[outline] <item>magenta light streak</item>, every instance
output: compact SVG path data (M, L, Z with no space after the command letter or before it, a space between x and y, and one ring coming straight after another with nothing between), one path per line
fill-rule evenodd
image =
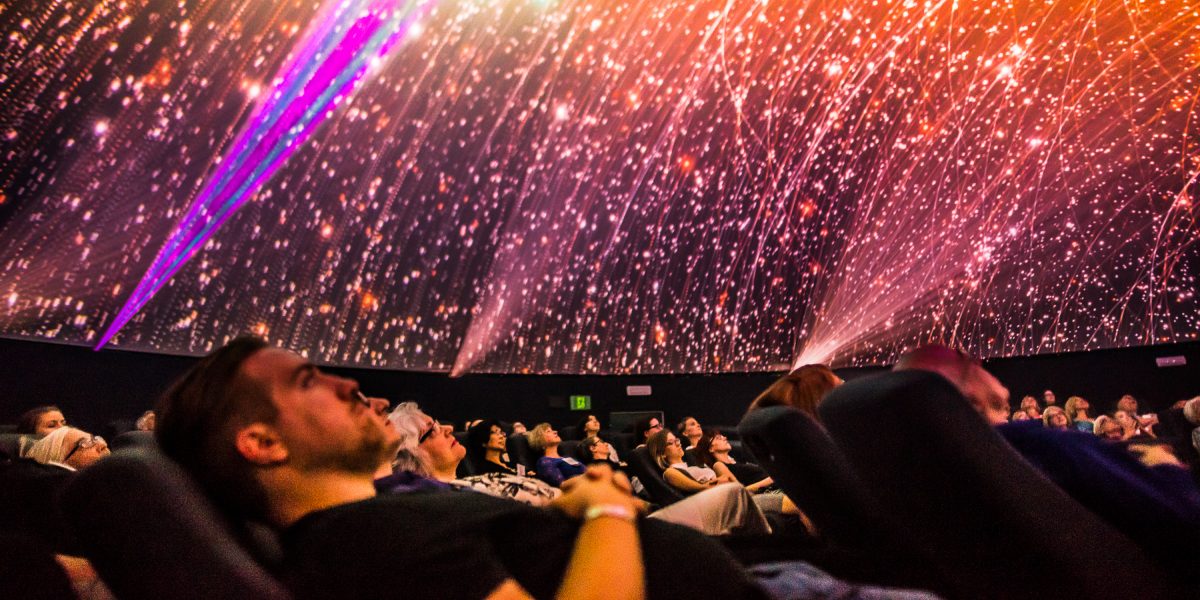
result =
M375 0L342 2L324 14L302 43L301 50L286 69L286 74L253 116L227 156L221 162L142 280L95 347L100 349L195 255L229 217L254 196L260 188L310 136L337 104L356 89L373 60L384 58L408 32L413 23L427 12L433 2Z

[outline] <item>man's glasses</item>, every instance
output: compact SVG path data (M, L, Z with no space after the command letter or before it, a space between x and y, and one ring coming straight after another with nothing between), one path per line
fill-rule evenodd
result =
M363 405L369 409L373 408L371 403L367 397L361 391L356 389L353 393L355 399Z
M431 427L420 435L418 438L418 444L422 444L435 432L441 429L441 425L437 420L433 420Z
M92 448L99 444L105 443L104 439L101 436L93 435L89 437L81 438L74 446L70 452L63 458L63 462L65 462L79 450Z

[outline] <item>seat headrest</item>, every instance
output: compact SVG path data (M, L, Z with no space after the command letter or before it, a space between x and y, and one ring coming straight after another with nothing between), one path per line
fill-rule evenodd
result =
M183 469L154 448L133 447L117 452L82 471L64 491L64 511L87 556L117 597L124 598L209 598L229 595L252 598L286 598L290 596L239 542L233 527Z

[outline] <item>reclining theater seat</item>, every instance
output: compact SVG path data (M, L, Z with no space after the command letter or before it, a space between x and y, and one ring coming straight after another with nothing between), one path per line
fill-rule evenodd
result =
M954 578L952 595L967 598L1184 598L1165 570L1151 561L1139 546L1071 498L1014 451L945 378L926 371L903 371L853 380L833 391L819 408L824 425L888 518L903 524L912 533L911 548L926 550Z
M64 505L71 526L83 546L86 555L115 596L123 600L231 598L285 600L291 595L240 545L228 520L222 517L196 484L182 469L154 448L133 447L117 452L85 470L64 491Z
M653 503L661 507L665 507L682 499L683 495L668 484L652 458L646 448L642 446L631 451L626 460L629 473L639 479Z
M773 406L753 411L745 416L738 428L744 447L773 479L775 483L815 525L819 535L831 550L850 553L847 559L857 560L865 570L882 583L919 588L937 588L941 577L927 559L910 548L902 550L907 534L895 523L886 522L882 511L848 462L821 425L805 413L789 406Z

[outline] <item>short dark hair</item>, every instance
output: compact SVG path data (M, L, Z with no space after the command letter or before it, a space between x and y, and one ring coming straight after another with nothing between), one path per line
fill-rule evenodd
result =
M220 508L235 515L258 519L266 519L267 505L265 491L255 478L252 466L236 451L234 436L238 428L254 422L274 423L279 413L266 387L241 373L241 366L251 356L269 346L263 339L243 335L204 357L166 391L156 407L157 419L155 437L161 450L191 474Z
M33 408L27 411L20 416L15 433L24 434L34 434L36 431L36 427L41 416L48 412L55 411L62 412L57 406L51 405L46 405Z
M651 421L658 420L658 417L654 415L650 415L637 420L634 426L634 432L635 444L641 444L647 442L646 434L650 429ZM662 424L660 419L660 425Z
M492 426L500 427L499 421L492 419L484 419L472 426L467 431L467 453L472 465L478 465L486 460L486 453L485 448L490 440Z

